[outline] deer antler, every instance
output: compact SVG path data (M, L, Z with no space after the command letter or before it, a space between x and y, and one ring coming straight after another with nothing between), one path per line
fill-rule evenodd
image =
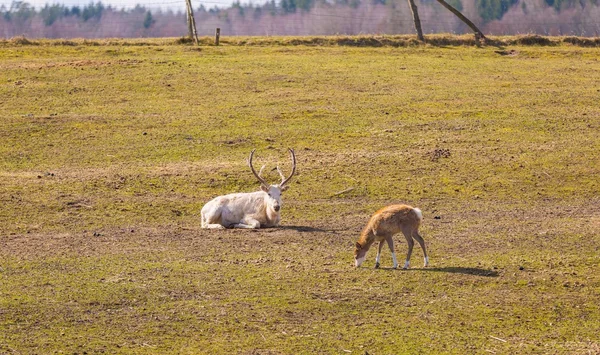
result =
M262 177L263 172L266 166L267 165L263 165L260 170L259 169L258 175Z
M286 179L279 166L276 166L276 169L279 174L281 178L281 182L285 181L285 179ZM281 183L280 186L282 185Z
M292 171L289 177L285 178L278 166L277 169L282 179L280 186L281 187L285 186L286 183L288 183L295 173L296 169L296 159L295 154L293 149L288 148L289 153L290 151L292 162Z
M255 149L251 151L248 162L250 168L252 172L258 180L263 186L268 188L269 186L263 178L261 178L260 174L257 173L254 168L252 164L253 156ZM262 167L261 169L261 174L262 172Z

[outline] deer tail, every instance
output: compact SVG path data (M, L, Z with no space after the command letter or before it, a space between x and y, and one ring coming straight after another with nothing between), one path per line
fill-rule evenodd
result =
M422 212L419 208L413 208L413 212L414 211L416 215L420 222L421 220L422 222L423 217Z

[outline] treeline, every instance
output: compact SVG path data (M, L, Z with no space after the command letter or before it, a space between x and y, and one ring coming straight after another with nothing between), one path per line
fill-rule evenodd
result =
M182 34L185 28L185 17L182 13L170 11L157 13L159 18L156 18L151 10L141 5L129 9L106 6L100 1L92 2L84 6L67 6L60 4L49 4L37 9L25 1L13 1L10 6L0 5L0 37L8 38L19 35L23 35L34 38L69 38L138 37L176 37Z
M23 1L13 1L9 9L4 5L0 6L0 13L4 19L9 22L15 21L18 22L24 22L36 16L40 16L46 26L50 26L56 21L67 17L75 17L85 22L91 19L100 19L105 10L110 12L115 11L111 6L105 7L101 1L96 3L92 2L84 7L76 6L69 7L61 4L47 4L38 11L28 3ZM129 12L138 13L143 13L148 19L144 22L147 29L153 22L152 16L151 12L146 10L143 6L138 5ZM120 12L126 12L123 8Z
M402 34L414 32L411 13L406 0L272 0L259 5L237 1L228 8L207 8L198 1L191 0L193 4L198 5L195 10L198 32L203 35L212 34L215 27L220 27L223 35L312 35L373 33ZM179 37L187 33L186 18L183 12L153 10L141 4L129 9L106 6L101 2L92 2L84 6L46 5L40 8L35 8L25 1L13 1L10 6L0 6L0 37L8 38L19 35L35 38L63 38L144 37ZM445 0L472 20L486 33L498 35L532 33L556 35L598 36L600 32L600 0ZM468 33L469 29L435 0L416 0L425 33Z
M48 26L52 25L57 19L73 16L80 18L84 21L86 21L92 18L100 18L105 8L102 2L94 3L93 2L87 5L82 8L78 6L68 7L63 5L55 4L51 5L47 4L38 11L32 6L29 3L21 1L13 1L10 7L8 9L4 4L0 8L0 12L5 20L10 21L18 21L23 22L35 16L39 16L43 19L45 24Z

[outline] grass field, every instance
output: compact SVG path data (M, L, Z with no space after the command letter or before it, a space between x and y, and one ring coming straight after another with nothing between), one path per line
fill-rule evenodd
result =
M423 46L359 48L345 46L233 45L196 47L172 44L28 45L6 42L0 46L0 354L96 353L383 354L600 354L600 51L563 43L551 46ZM276 163L289 173L288 147L296 148L298 173L283 197L282 227L257 231L236 230L208 231L200 229L200 209L207 200L224 193L256 190L259 186L244 161L256 147L256 165L267 164L268 181L277 181ZM423 270L421 249L415 247L411 270L392 270L389 250L382 254L382 269L374 270L374 249L362 268L353 268L353 244L373 211L391 203L407 203L420 208L425 216L421 230L430 251L430 267ZM397 235L397 254L402 265L407 244Z

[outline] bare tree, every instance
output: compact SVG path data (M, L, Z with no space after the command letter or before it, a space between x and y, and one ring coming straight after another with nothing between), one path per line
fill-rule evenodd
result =
M198 38L197 34L195 21L193 13L193 8L191 2L191 0L186 0L187 14L188 29L188 33L191 39L193 39L196 45L198 45Z
M417 7L414 1L415 0L408 0L408 2L410 6L413 17L414 23L418 38L420 41L424 41L424 38L422 30Z

